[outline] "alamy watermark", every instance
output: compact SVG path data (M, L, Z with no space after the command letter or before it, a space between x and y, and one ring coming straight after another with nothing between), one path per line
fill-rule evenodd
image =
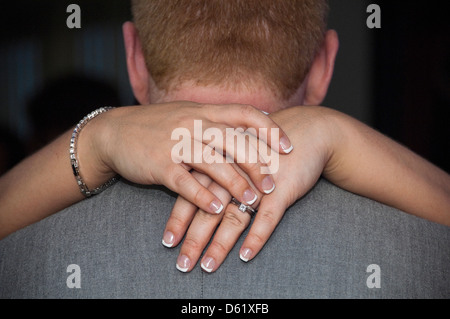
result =
M367 287L371 289L374 288L381 288L381 269L379 265L375 264L372 264L367 267L366 271L367 273L371 273L367 278L366 283Z
M66 24L69 29L72 29L77 28L77 29L81 28L81 9L79 5L75 4L71 4L67 6L66 12L71 14L67 17L66 22Z
M254 129L256 128L226 128L225 132L221 129L214 127L209 127L203 131L202 120L194 120L194 126L193 137L190 130L186 128L177 128L172 131L171 140L180 141L174 145L171 152L172 161L176 163L206 163L210 164L215 163L262 163L260 171L263 174L273 174L277 172L279 168L279 154L268 146L264 141L271 141L272 144L279 140L279 128L273 128L269 129L265 128Z
M71 274L67 277L66 282L67 287L72 289L75 288L80 289L81 287L81 269L79 265L75 264L71 264L66 268L67 273Z
M375 4L371 4L367 7L366 12L371 14L367 17L366 24L368 28L372 29L376 28L377 29L381 28L381 9L379 5Z

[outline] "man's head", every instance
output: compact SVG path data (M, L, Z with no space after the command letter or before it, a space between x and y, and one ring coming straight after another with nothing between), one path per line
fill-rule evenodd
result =
M301 104L320 104L325 95L332 72L338 43L335 32L326 32L327 5L325 0L285 0L281 1L265 0L150 0L133 0L132 7L135 25L128 23L124 25L124 32L128 67L131 83L137 99L143 104L182 99L208 103L242 103L251 104L271 112L283 107Z

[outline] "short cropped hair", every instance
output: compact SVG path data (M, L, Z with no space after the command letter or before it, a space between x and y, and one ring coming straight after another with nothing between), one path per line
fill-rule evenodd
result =
M300 86L309 70L315 55L323 42L328 12L327 0L132 0L133 18L141 40L148 70L160 90L168 91L185 81L192 81L197 85L222 85L238 87L252 83L268 86L276 96L287 101Z

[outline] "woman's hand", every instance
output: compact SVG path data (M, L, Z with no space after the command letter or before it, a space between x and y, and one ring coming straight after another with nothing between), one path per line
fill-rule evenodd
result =
M240 250L240 259L247 261L255 257L262 248L281 219L286 209L311 189L321 175L338 186L344 189L429 220L450 226L450 175L409 150L358 121L337 111L322 107L293 107L269 115L284 131L290 138L295 149L290 156L280 156L279 172L274 172L273 177L277 186L272 193L259 198L259 209L254 222ZM168 222L163 237L163 243L171 247L177 245L186 232L186 237L177 261L177 267L183 271L191 271L203 250L211 239L214 229L219 226L201 262L203 269L210 272L217 270L244 230L249 225L250 219L248 214L240 212L235 205L229 204L220 216L209 216L179 196ZM230 194L209 179L201 177L202 182L225 202L232 198Z
M194 121L198 120L204 130L208 129L225 134L228 128L256 128L279 129L275 123L258 110L250 106L236 105L204 105L188 102L174 102L147 106L124 107L113 109L91 120L79 133L77 145L77 154L80 174L88 187L93 189L101 185L117 174L136 183L147 184L162 184L182 195L204 211L215 214L221 212L223 205L217 197L203 186L188 171L194 169L209 175L242 202L250 203L254 201L256 192L264 190L265 181L272 179L269 174L260 172L265 163L259 162L249 165L243 164L242 168L253 181L254 188L236 171L230 163L218 164L213 160L225 157L220 154L222 144L224 155L236 159L238 154L227 148L222 139L218 138L210 142L201 135L199 139L194 133ZM23 161L0 178L0 239L17 230L44 218L83 199L73 175L69 159L69 147L72 131L70 130L45 147ZM274 150L283 154L287 153L291 146L290 141L280 129L279 138L267 141ZM181 155L173 151L175 145L186 141L176 142L177 137L172 135L179 129L190 136L186 139L194 146ZM194 160L184 164L184 156L193 155ZM200 161L195 161L197 154L194 149L198 146L200 150ZM213 163L209 164L203 161L205 155Z
M225 155L234 162L243 161L238 157L242 154L228 143L230 128L236 134L245 139L244 134L234 128L255 128L257 133L259 128L279 130L278 126L269 118L253 107L240 105L202 105L190 102L176 102L157 105L120 108L112 110L93 120L97 124L91 128L97 133L88 132L89 124L84 128L79 137L79 148L80 170L84 176L96 176L92 171L102 172L103 179L110 177L111 172L116 172L126 179L136 183L148 185L153 184L165 185L208 213L220 213L224 206L221 200L194 178L189 172L192 168L209 176L240 201L249 204L255 203L257 197L256 191L264 192L273 187L273 180L269 174L261 173L264 162L242 163L241 168L250 178L253 186L237 172L231 163L227 162ZM280 129L279 139L267 141L276 152L284 153L291 145L284 133ZM213 139L206 137L203 131L220 133ZM100 181L86 180L86 185L97 185ZM86 166L83 158L91 158Z
M285 213L286 209L313 187L322 173L331 156L334 139L339 136L333 129L333 125L323 114L326 110L319 108L297 107L284 110L270 115L273 120L278 123L289 136L294 146L294 151L288 156L279 156L279 170L273 174L276 186L275 190L268 194L259 194L258 200L253 206L260 206L254 222L240 251L241 260L247 261L255 257L264 245ZM209 272L217 270L250 222L250 214L241 212L235 204L228 204L224 212L217 216L213 216L196 207L180 196L175 205L166 227L163 237L163 244L169 247L177 245L186 234L177 262L177 268L182 271L189 271L193 269L204 249L210 240L212 241L201 261L202 268ZM223 188L206 176L195 173L196 178L225 203L230 203L231 195ZM240 172L245 178L245 172ZM211 238L216 229L215 236ZM252 143L256 143L255 137Z

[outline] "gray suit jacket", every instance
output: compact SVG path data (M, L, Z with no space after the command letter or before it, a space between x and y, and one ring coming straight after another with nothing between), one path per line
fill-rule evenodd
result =
M182 273L174 268L180 247L168 249L161 244L163 230L176 196L161 188L148 188L120 182L99 195L75 205L11 235L0 242L0 298L288 298L450 298L450 228L417 218L381 204L345 191L321 179L310 192L290 208L260 254L248 263L241 262L238 254L243 238L239 241L218 271L212 274L204 273L198 265L191 273Z

